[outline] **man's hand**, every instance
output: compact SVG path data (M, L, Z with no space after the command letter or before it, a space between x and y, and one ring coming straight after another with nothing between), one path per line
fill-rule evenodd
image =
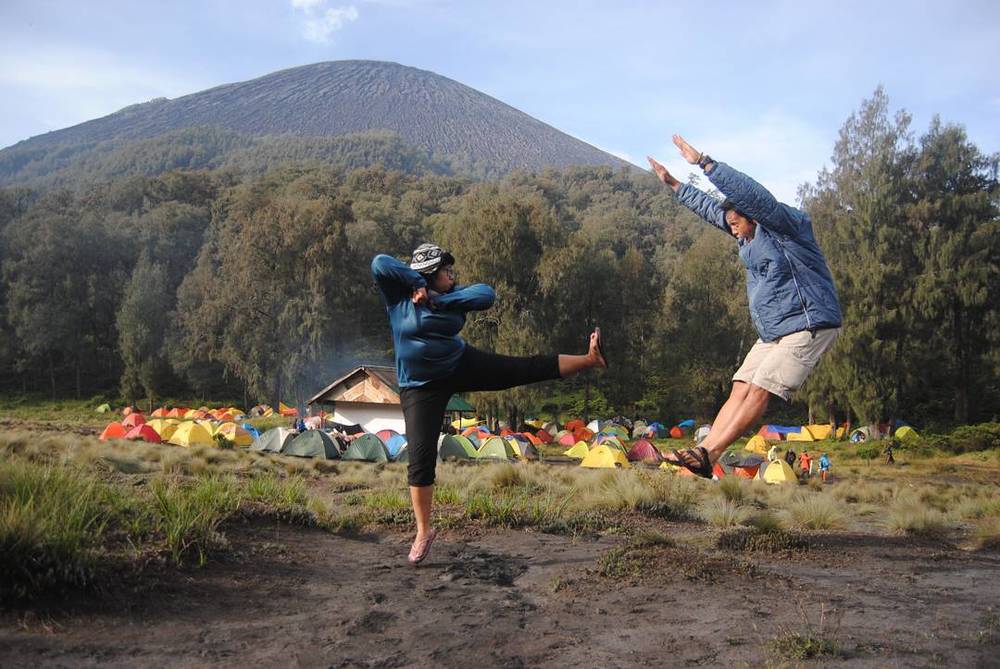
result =
M426 287L422 287L414 290L411 299L414 304L417 305L428 303L429 301L428 289Z
M661 181L672 188L675 192L680 189L681 183L674 177L673 177L665 167L657 161L651 157L647 156L647 158L653 170Z
M683 158L690 164L696 165L698 164L702 154L691 146L684 138L677 134L674 134L672 139L674 143L678 148Z

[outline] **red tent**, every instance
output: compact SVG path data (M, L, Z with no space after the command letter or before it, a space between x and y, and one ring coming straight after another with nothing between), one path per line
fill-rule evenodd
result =
M543 443L547 444L553 442L553 436L547 431L542 429L535 432L535 434L539 440Z
M767 423L760 428L757 434L761 436L766 440L773 441L778 441L782 440L782 434L769 430Z
M680 439L684 437L683 430L677 426L673 426L670 431L670 437L676 439Z
M140 413L134 412L126 416L122 421L122 426L129 429L145 424L145 417Z
M579 428L585 428L586 424L582 420L578 419L574 419L569 421L564 425L564 429L571 431L573 431Z
M627 454L628 461L651 461L657 463L661 462L663 459L662 455L650 441L644 439L640 439L634 442Z
M125 436L126 439L135 440L141 440L152 443L161 443L161 439L158 433L151 427L148 425L143 424L135 426Z

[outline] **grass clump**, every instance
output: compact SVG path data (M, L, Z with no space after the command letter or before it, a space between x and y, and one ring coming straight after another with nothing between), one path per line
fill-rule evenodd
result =
M306 494L304 480L300 477L291 477L283 479L269 472L251 476L245 488L245 500L255 502L259 502L283 509L290 507L306 506L308 498Z
M802 622L801 630L787 631L771 639L768 643L768 649L774 655L783 660L805 660L817 658L831 658L840 657L843 653L837 638L843 614L832 610L833 615L829 616L825 605L821 606L818 625L812 623L800 600L797 604Z
M767 647L772 653L785 660L803 660L821 657L834 657L840 655L840 648L834 641L806 633L792 632L772 638Z
M948 533L950 525L946 515L937 509L925 507L920 504L903 500L905 501L892 505L884 520L885 527L890 531L901 532L913 536L938 539L942 538Z
M28 462L11 462L0 466L0 600L24 600L47 593L57 593L73 588L86 588L94 583L100 545L109 516L102 503L103 486L95 479L79 473Z
M717 527L727 528L745 524L751 515L750 509L743 507L727 498L716 497L708 500L700 506L700 517L708 524Z
M173 563L180 564L191 555L197 556L197 563L203 566L211 549L225 547L227 542L217 529L220 522L239 507L240 500L233 477L208 476L191 483L181 482L175 479L161 477L154 480L150 486L157 530L164 538Z
M787 510L794 525L803 529L816 530L826 530L843 528L845 524L845 517L834 499L825 495L819 494L802 497L790 504Z

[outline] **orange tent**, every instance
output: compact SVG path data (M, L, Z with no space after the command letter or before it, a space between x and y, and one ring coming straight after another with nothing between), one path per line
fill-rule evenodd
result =
M161 443L161 439L158 433L151 427L148 425L142 424L136 426L123 436L124 438L132 440L141 440L152 443Z
M187 411L187 408L175 407L166 413L166 417L175 418L183 418Z
M99 437L100 440L119 439L126 437L126 430L120 422L113 422L108 424Z
M533 434L529 432L520 433L525 437L536 447L542 444L538 437Z
M593 438L594 434L591 430L587 429L585 426L581 426L574 429L573 432L576 441L588 441Z
M506 437L514 434L514 432L508 428L503 428L500 432L499 436L504 437Z
M155 418L166 417L167 411L162 407L155 409L151 414L151 417Z
M720 463L716 462L713 466L713 475L719 479L723 479L726 475Z
M684 434L680 427L675 426L670 429L670 437L676 439L680 439L684 437Z
M130 429L142 425L146 423L144 416L138 412L133 412L124 418L122 422L123 427Z
M573 431L578 428L585 428L586 424L582 420L578 419L573 419L568 422L564 425L564 429L571 431Z

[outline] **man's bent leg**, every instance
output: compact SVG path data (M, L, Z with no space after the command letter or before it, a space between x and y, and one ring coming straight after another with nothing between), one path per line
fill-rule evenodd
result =
M748 387L746 396L735 409L727 425L717 431L714 425L707 440L711 439L712 443L704 448L709 451L710 458L714 463L722 453L752 425L759 421L766 409L771 395L767 390L751 383Z
M731 421L737 410L747 396L750 384L743 381L734 381L730 396L721 408L712 424L709 433L700 445L711 452L715 444L714 435L723 432Z

